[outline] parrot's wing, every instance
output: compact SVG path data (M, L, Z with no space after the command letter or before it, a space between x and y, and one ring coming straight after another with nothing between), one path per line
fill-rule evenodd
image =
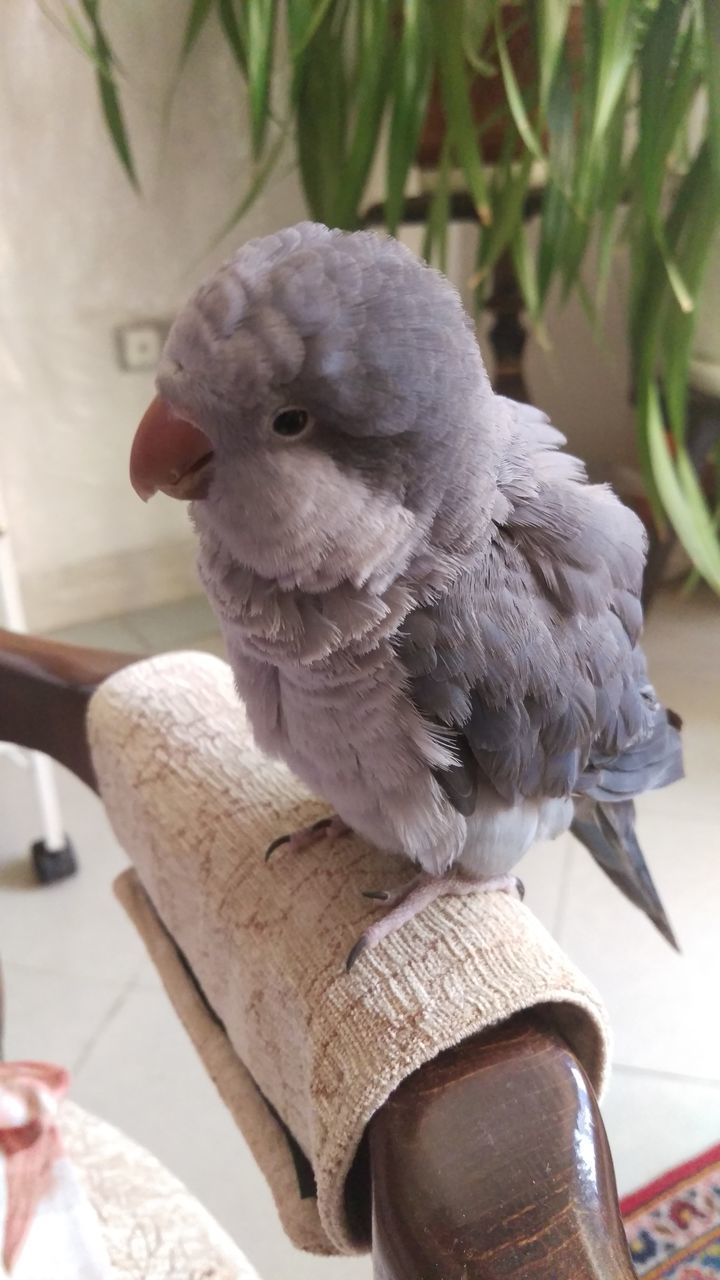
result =
M524 798L583 796L583 807L604 838L584 841L600 865L656 922L665 917L632 830L632 814L626 803L633 796L681 777L682 765L677 722L657 703L637 641L641 624L640 595L645 536L636 518L605 488L586 485L573 460L553 452L558 436L537 412L520 410L519 451L539 439L532 484L515 479L511 459L500 479L496 534L476 565L461 575L441 599L417 609L405 621L398 654L408 673L410 697L427 718L456 732L457 765L436 775L453 804L465 815L473 811L479 785L489 785L509 804ZM617 821L602 818L605 806L624 804ZM628 862L636 867L633 881L626 873Z
M679 717L656 702L649 728L619 754L608 755L596 747L591 750L587 765L577 782L576 792L602 804L620 804L647 791L660 788L683 778L683 760Z

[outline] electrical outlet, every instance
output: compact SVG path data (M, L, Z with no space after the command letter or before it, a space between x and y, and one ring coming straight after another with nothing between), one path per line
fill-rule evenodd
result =
M169 328L167 321L144 320L115 327L115 336L118 360L121 369L134 372L154 370L158 363Z

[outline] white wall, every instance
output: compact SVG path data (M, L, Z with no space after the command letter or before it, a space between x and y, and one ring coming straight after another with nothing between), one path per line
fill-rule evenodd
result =
M220 38L207 31L179 85L167 137L161 142L163 105L176 65L183 5L174 0L115 0L102 6L128 80L125 101L143 185L142 198L134 195L108 143L98 109L94 77L87 61L56 29L33 0L4 0L0 71L0 472L31 625L48 626L187 593L196 586L185 505L158 500L146 507L132 493L127 478L127 457L133 430L152 393L152 375L118 369L113 332L117 324L143 317L170 318L199 278L241 240L295 220L304 214L295 178L277 181L236 232L212 253L206 247L241 196L248 171L240 81Z
M108 143L98 109L94 77L86 60L31 0L4 0L0 81L0 471L31 626L53 626L187 594L196 586L185 506L158 499L145 508L131 491L127 479L127 456L133 429L151 394L152 376L118 369L113 334L115 325L144 317L170 318L199 278L241 241L305 215L295 175L277 180L238 229L211 253L206 246L241 194L249 168L240 81L218 33L209 27L179 84L167 133L162 135L163 106L174 75L184 6L173 0L106 0L102 9L126 75L124 99L143 185L142 198L134 195ZM548 409L596 471L606 472L609 459L632 457L632 415L626 403L620 290L616 291L609 355L598 353L577 303L549 321L556 348L551 362L531 343L527 368L534 399ZM457 283L471 274L472 264L460 235L454 256Z

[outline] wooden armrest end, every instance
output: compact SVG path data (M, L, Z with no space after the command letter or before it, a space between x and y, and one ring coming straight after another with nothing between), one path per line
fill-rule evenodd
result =
M450 1051L407 1079L370 1124L370 1156L373 1197L373 1253L376 1280L635 1280L619 1212L612 1161L594 1093L574 1055L540 1012L527 1012Z
M87 742L85 722L88 702L98 685L111 674L137 660L140 655L129 655L66 644L0 629L0 740L45 753L64 765L96 790L96 781Z

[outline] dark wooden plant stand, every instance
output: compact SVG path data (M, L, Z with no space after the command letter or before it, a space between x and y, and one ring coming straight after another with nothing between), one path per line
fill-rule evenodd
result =
M524 1014L444 1054L406 1080L370 1123L366 1150L372 1197L374 1280L633 1280L634 1274L625 1241L606 1136L593 1091L579 1063L540 1010ZM94 789L97 784L84 729L88 699L99 683L134 658L0 632L0 739L50 754ZM358 1170L357 1203L350 1208L363 1213L367 1204L367 1180Z

